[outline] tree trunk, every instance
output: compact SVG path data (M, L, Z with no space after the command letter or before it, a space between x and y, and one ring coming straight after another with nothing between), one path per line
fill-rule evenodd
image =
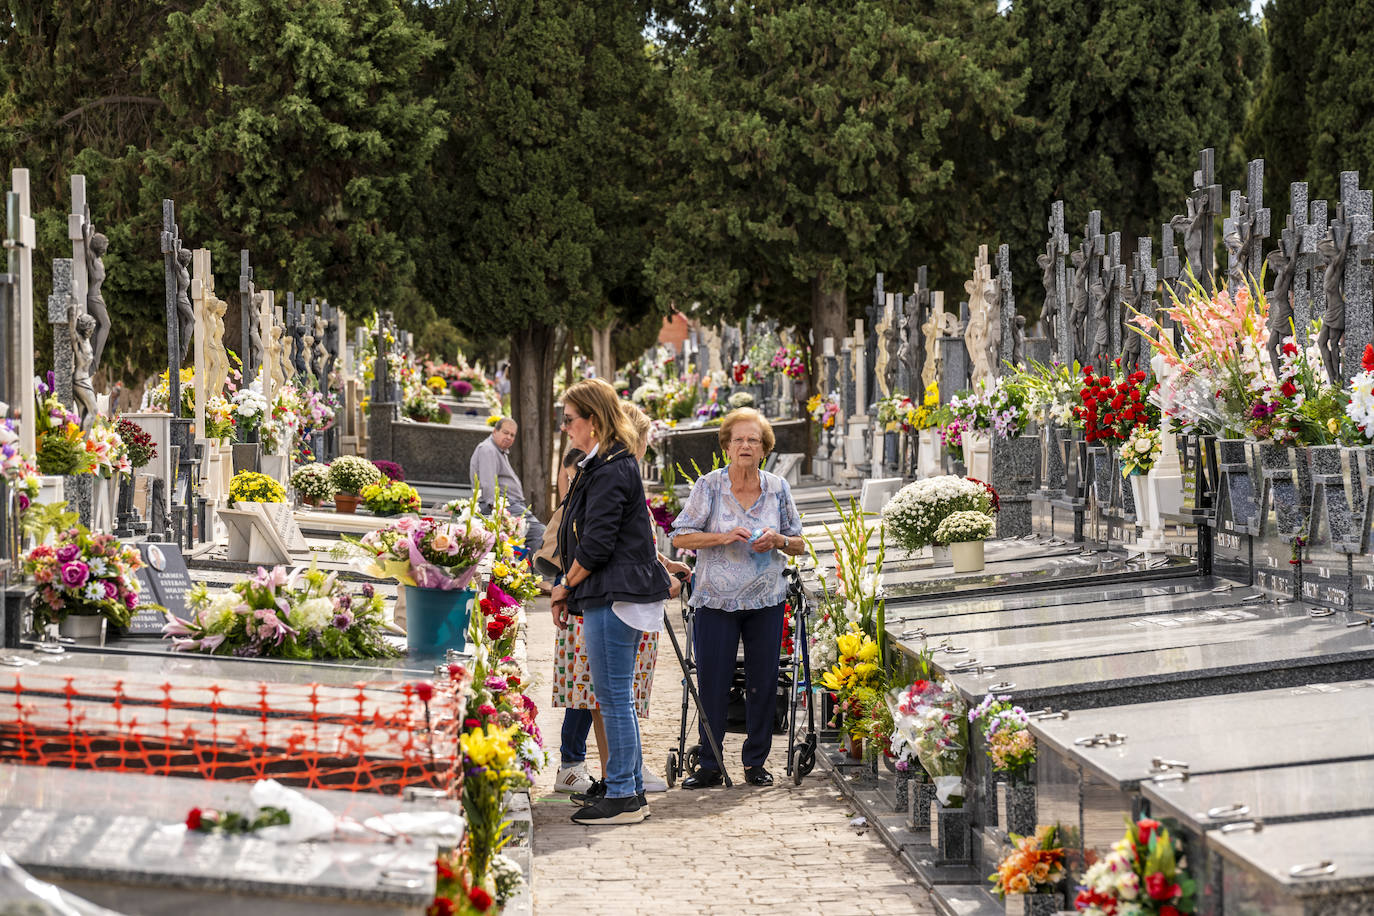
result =
M547 519L549 512L549 487L554 425L552 399L556 336L553 328L536 321L511 336L512 413L519 427L515 448L516 456L515 469L520 478L530 510L542 519Z
M811 303L812 335L811 358L808 362L808 396L819 393L823 396L830 394L826 389L825 368L823 356L826 350L825 341L828 337L833 339L832 353L838 354L841 348L841 340L847 335L847 294L844 286L835 291L827 289L829 277L823 273L811 279ZM808 460L813 457L817 438L813 432L813 422L808 413Z
M823 379L823 365L819 361L819 354L824 353L824 341L828 336L834 339L833 351L838 354L841 340L847 335L847 293L843 286L836 290L827 289L829 280L827 274L821 274L811 280L811 312L814 352L817 356L818 378Z
M593 362L598 376L612 383L616 375L617 366L615 358L614 340L612 334L618 324L618 319L613 316L605 327L595 327L591 329L592 354Z

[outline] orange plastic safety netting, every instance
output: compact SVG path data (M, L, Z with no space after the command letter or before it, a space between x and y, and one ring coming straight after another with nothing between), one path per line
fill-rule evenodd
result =
M32 765L134 772L215 780L254 780L267 778L302 787L396 794L406 787L419 784L455 793L460 772L457 739L468 683L463 675L435 683L376 681L343 686L157 677L42 666L0 674L0 761Z

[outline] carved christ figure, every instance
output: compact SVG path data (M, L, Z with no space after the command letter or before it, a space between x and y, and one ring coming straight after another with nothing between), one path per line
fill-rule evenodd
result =
M68 325L73 350L74 366L72 386L80 417L82 429L89 430L98 414L96 399L91 377L93 360L92 336L97 322L92 316L79 312L77 306L69 299L68 312Z
M1202 274L1203 221L1209 215L1206 209L1200 206L1197 200L1190 197L1187 202L1187 215L1175 215L1171 220L1170 224L1176 233L1182 233L1187 263L1194 276L1200 281Z
M269 330L267 349L267 361L263 369L270 379L274 389L279 389L286 384L286 374L284 370L285 356L285 349L282 339L283 328L277 324L273 323Z
M92 374L99 368L110 329L110 320L102 289L107 274L102 259L108 248L108 239L104 234L93 231L88 207L82 229L88 281L87 291L86 312L92 316L95 322L95 328L92 340L93 358L91 369Z
M206 387L207 397L223 396L229 372L228 356L223 343L224 324L223 320L228 304L211 294L205 299L205 324L207 336L205 347L206 371Z
M1230 227L1223 236L1223 242L1230 256L1230 266L1228 270L1228 288L1235 290L1246 284L1245 272L1253 242L1254 224L1254 215L1250 210L1248 199L1244 196L1238 196L1235 216L1229 221Z
M1279 247L1267 255L1267 265L1273 276L1273 288L1266 294L1270 309L1270 334L1266 344L1276 376L1280 369L1279 349L1284 337L1296 331L1292 326L1294 311L1293 285L1295 280L1298 258L1298 234L1293 228L1291 214L1287 226L1281 234Z
M1057 325L1057 275L1054 243L1052 239L1047 245L1045 253L1037 257L1037 262L1042 270L1042 285L1045 291L1040 322L1044 334L1053 342L1057 341L1056 329Z
M177 268L175 276L177 309L179 320L179 338L181 350L178 367L185 362L191 344L194 331L194 313L189 296L190 278L189 266L192 259L192 251L178 247L176 253Z
M1075 359L1085 363L1089 362L1089 341L1088 334L1089 312L1089 272L1087 266L1091 257L1091 243L1086 239L1084 245L1071 253L1071 258L1074 268L1072 287L1073 297L1070 307L1071 327L1074 353L1063 355L1064 363L1071 364Z
M265 364L264 343L261 332L262 303L264 298L262 291L254 291L251 297L251 313L243 318L249 322L249 361L251 366L255 367L260 376ZM244 377L244 385L250 384L252 379Z
M1341 383L1340 363L1346 320L1344 282L1346 263L1352 228L1344 217L1343 209L1338 205L1336 215L1318 246L1318 254L1324 266L1323 281L1326 303L1318 344L1329 380L1334 383Z

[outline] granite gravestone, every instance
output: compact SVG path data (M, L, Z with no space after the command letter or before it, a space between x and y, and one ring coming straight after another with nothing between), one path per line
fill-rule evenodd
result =
M137 545L145 567L138 571L143 601L160 604L177 617L187 619L189 615L188 595L193 583L178 544L145 543ZM145 609L136 611L126 633L130 635L145 635L160 636L167 619L160 610Z
M928 267L922 264L917 270L917 279L912 292L907 298L901 318L901 339L899 353L909 384L914 387L918 380L924 380L928 375L932 380L938 377L938 371L926 369L935 352L935 345L930 333L924 329L938 297L942 305L942 293L931 290L928 281ZM906 391L916 400L918 396L930 382L924 382L921 392Z
M1056 199L1052 205L1048 223L1049 239L1046 245L1046 253L1039 260L1042 270L1046 296L1041 318L1042 333L1051 340L1051 355L1054 360L1070 366L1074 358L1072 328L1068 313L1068 279L1065 258L1069 253L1069 239L1064 229L1064 202Z
M1199 153L1199 168L1193 175L1194 187L1187 201L1187 216L1175 216L1172 222L1176 234L1181 232L1189 270L1207 291L1214 289L1212 259L1214 227L1213 223L1221 208L1221 188L1214 180L1214 150L1208 147Z
M1300 285L1304 287L1307 294L1305 300L1298 300L1295 295L1295 322L1301 317L1304 341L1310 343L1308 332L1313 321L1324 316L1326 309L1326 299L1319 247L1327 231L1328 219L1327 200L1318 199L1310 202L1306 221L1301 228L1303 233L1299 249L1299 276L1306 278ZM1305 312L1301 309L1304 301L1307 307Z
M1003 369L1003 363L1019 364L1021 355L1017 331L1017 316L1010 263L1009 245L1003 244L997 248L997 284L998 300L994 305L998 314L999 337L997 343L997 362L994 366L995 374L1001 376Z

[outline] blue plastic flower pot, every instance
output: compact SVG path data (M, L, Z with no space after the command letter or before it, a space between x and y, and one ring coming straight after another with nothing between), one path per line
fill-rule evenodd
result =
M412 656L442 656L448 648L464 650L471 603L475 595L474 590L449 590L403 586L405 590L408 650Z

